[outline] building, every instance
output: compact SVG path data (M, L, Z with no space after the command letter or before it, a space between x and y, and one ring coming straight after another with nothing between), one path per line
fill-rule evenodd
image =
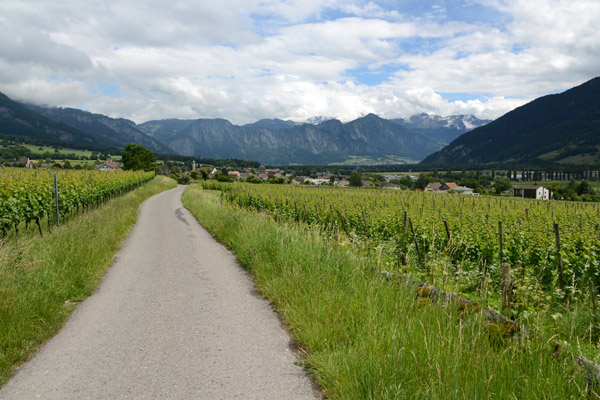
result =
M106 160L105 163L96 167L99 170L103 171L107 171L120 170L120 163L112 160L112 157L109 155Z
M466 195L475 195L478 193L474 193L474 189L463 186L458 186L450 190L452 190L452 192L454 192Z
M516 197L528 198L544 200L548 200L552 198L552 193L546 188L542 186L538 185L520 185L513 188L513 196Z
M23 164L26 168L31 168L32 166L32 164L29 158L27 157L19 157L18 162L19 164Z
M425 187L424 192L435 192L441 190L442 184L439 182L434 182L430 183Z
M438 189L441 190L445 190L456 189L458 186L459 185L453 182L446 182Z

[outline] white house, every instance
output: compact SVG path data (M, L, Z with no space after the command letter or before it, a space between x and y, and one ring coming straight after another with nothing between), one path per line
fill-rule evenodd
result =
M474 195L474 189L463 186L457 186L453 188L449 190L451 190L458 193L466 195Z
M552 198L552 193L546 188L542 186L536 185L521 185L513 187L513 196L516 197L528 198L544 200L548 200Z

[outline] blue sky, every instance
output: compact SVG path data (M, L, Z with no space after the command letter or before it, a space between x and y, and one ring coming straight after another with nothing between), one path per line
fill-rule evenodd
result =
M100 2L73 0L3 0L0 4L0 29L12 35L0 35L0 90L13 98L51 106L74 107L140 122L164 118L225 118L241 124L268 117L301 121L316 116L332 116L347 121L371 112L387 118L407 117L420 112L443 115L472 114L481 118L495 118L541 95L559 92L598 76L600 61L600 2L596 0L507 0L427 1L411 0L223 0L218 3L194 0L151 1L143 0L107 0Z

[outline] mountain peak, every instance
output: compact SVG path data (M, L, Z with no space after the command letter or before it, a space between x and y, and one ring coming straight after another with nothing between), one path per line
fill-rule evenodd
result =
M330 120L336 119L336 117L326 116L313 116L315 117L308 118L305 122L305 123L313 125L318 125L329 120Z

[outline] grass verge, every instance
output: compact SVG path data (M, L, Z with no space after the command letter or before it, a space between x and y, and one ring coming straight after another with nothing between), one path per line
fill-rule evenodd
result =
M41 237L32 234L12 238L0 244L0 386L5 383L18 366L34 354L42 343L54 335L61 327L75 308L76 304L94 292L117 251L135 223L140 204L154 194L176 187L176 183L169 178L158 177L136 190L109 202L106 206L72 219L56 230Z
M183 194L183 203L212 234L233 249L239 261L248 268L255 280L258 290L272 302L289 328L294 339L305 352L302 361L313 374L330 399L523 399L562 399L590 398L584 378L570 357L554 356L550 338L534 337L523 339L512 338L500 325L489 324L480 310L465 310L456 305L442 307L426 297L416 298L414 290L397 283L389 282L371 271L372 260L352 250L338 246L336 242L314 231L293 225L276 223L266 216L221 205L217 195L189 186Z

